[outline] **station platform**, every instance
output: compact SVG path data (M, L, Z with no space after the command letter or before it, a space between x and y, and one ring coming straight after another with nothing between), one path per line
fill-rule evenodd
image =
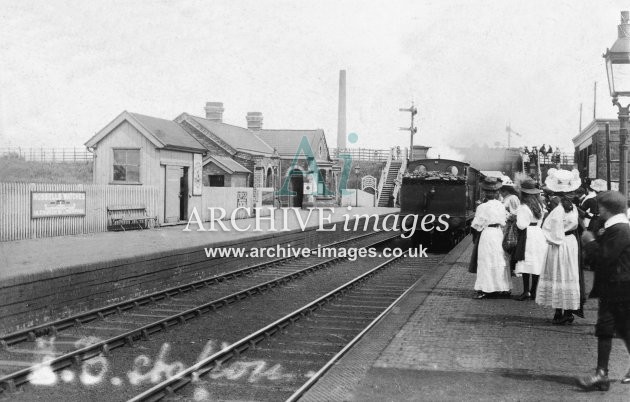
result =
M625 345L617 338L613 343L609 376L613 382L608 392L584 392L576 385L576 377L593 374L596 366L597 342L593 332L597 314L597 300L589 299L585 306L585 319L576 318L572 325L556 326L551 324L553 309L537 305L534 301L518 301L510 299L473 300L475 276L466 271L473 246L468 236L448 254L433 273L417 282L411 291L303 396L299 401L320 401L324 400L347 401L512 401L630 401L630 386L619 383L629 366ZM521 278L513 278L513 295L522 293ZM588 290L592 285L592 271L584 273Z
M242 231L233 230L225 231L216 223L217 231L198 231L198 225L192 223L189 228L191 232L184 232L185 225L165 226L148 230L133 230L121 232L107 232L4 242L0 242L0 282L4 282L8 279L63 269L70 267L94 264L151 254L157 251L171 252L192 247L221 246L241 242L256 238L277 236L287 232L282 230L284 222L282 214L279 209L275 214L274 226L278 231L270 231L271 224L266 216L260 219L260 231L255 231L255 218L241 219L235 220L240 228L251 226L252 230ZM354 207L350 210L338 206L331 214L331 222L341 222L346 215L379 214L398 213L399 209L378 207L372 208ZM307 222L308 210L299 210L302 221L306 223L305 227L311 229L319 225L317 209ZM301 228L296 214L288 213L286 223L289 232L295 232ZM210 223L204 222L206 230L210 228ZM223 221L230 230L229 221ZM326 227L331 226L325 222Z
M118 302L169 287L184 284L257 263L262 261L244 258L208 257L204 248L235 247L258 248L275 246L310 247L327 244L362 234L364 217L357 232L343 230L347 218L354 229L355 216L368 215L382 216L398 212L398 208L355 208L337 207L322 214L323 222L316 208L309 217L309 210L289 210L285 219L282 208L274 212L273 229L270 217L261 217L256 231L256 218L240 219L234 221L239 228L251 228L244 231L236 230L230 221L222 221L228 230L223 230L217 222L213 232L209 222L204 222L205 231L198 231L198 224L191 224L188 231L183 231L186 225L168 226L155 229L100 233L0 242L0 318L0 333L13 331L26 326L40 324L86 310ZM329 229L336 223L335 231L321 231L319 226Z

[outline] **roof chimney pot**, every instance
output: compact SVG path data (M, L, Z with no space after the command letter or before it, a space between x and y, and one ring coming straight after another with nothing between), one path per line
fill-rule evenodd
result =
M206 119L217 122L222 122L222 117L224 110L222 102L206 102L205 110L206 114Z
M261 112L248 112L246 116L247 124L247 128L253 131L258 131L262 129L263 116Z

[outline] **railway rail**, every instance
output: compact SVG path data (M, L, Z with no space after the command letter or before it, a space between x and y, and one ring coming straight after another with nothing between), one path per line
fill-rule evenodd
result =
M277 258L237 270L224 273L192 282L158 291L145 295L77 314L45 324L30 327L4 335L0 334L0 348L5 348L23 342L33 341L38 337L50 335L57 335L59 331L84 324L116 314L163 300L169 299L170 297L196 291L211 285L240 277L296 260L296 257L288 257L284 258ZM327 247L338 246L370 237L376 234L370 233L335 242L322 246Z
M274 260L182 286L173 288L115 305L92 311L42 326L35 327L5 336L1 340L0 362L6 367L19 367L0 378L0 389L3 393L15 391L28 382L31 375L43 366L55 372L68 368L100 355L109 356L112 350L126 345L131 346L140 340L146 340L158 332L169 330L194 318L238 302L251 296L285 285L290 281L328 266L339 259L311 259L307 261L293 261L290 268L285 264L294 258ZM33 366L23 359L39 352L35 348L27 349L22 344L33 346L46 341L46 337L54 338L61 352L44 362ZM359 247L365 247L380 243L396 236L389 233L365 235L331 244L336 245L351 243ZM212 288L220 297L207 301L212 295L200 292L215 284L226 284L236 277L240 280L219 290ZM84 339L95 334L98 341L77 344L77 339ZM125 316L129 325L131 329L125 328Z
M283 400L296 401L337 360L392 308L415 281L439 262L441 256L431 256L422 269L418 268L418 260L401 257L389 259L337 288L250 334L149 389L133 397L130 402L161 400L166 397L181 397L199 400L232 399L245 400ZM229 381L222 372L235 371L253 361L257 362L263 359L283 362L285 368L294 374L286 377L281 386L265 387L256 387L246 381ZM305 345L311 348L307 353Z

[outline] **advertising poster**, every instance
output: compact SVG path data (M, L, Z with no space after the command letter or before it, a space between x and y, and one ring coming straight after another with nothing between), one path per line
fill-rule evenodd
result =
M86 213L86 192L31 192L31 218L37 218L71 216L84 216Z
M201 154L193 154L193 195L197 196L202 194L202 172L203 174L202 158Z

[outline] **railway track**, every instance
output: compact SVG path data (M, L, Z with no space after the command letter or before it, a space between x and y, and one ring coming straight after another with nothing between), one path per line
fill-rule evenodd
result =
M382 263L359 276L264 327L248 335L168 379L133 397L130 401L155 401L174 396L188 400L262 400L267 401L296 400L342 355L395 304L416 280L438 263L442 256L433 255L423 261L424 268L419 269L417 259L393 258ZM252 373L246 376L235 376L253 366L259 366L266 361L266 367L278 367L282 365L283 371L274 377L275 381L262 381Z
M139 341L148 339L158 332L170 331L175 326L188 323L191 319L219 310L253 296L287 285L290 281L326 267L339 259L315 259L293 261L289 258L276 260L183 286L169 289L120 304L93 311L53 323L1 337L0 368L5 368L0 379L0 388L4 395L17 391L23 385L32 380L43 370L49 373L64 371L73 366L85 366L85 362L100 356L109 356L112 350L124 346L132 346ZM381 233L362 236L333 244L357 247L365 247L380 243L392 237L392 233ZM39 362L33 366L33 360ZM43 355L46 359L38 359Z

